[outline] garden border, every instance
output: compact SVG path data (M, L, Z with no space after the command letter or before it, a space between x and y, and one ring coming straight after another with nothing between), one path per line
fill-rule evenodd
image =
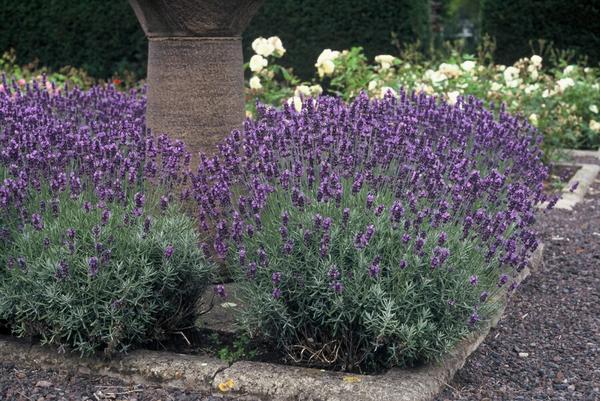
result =
M429 401L439 393L445 385L464 364L467 358L484 340L491 329L497 325L506 307L508 295L505 289L498 296L502 306L492 318L479 330L471 334L438 362L414 369L392 369L383 375L360 375L268 363L243 361L229 365L221 360L207 356L185 355L168 352L137 350L127 355L111 360L104 360L100 358L81 358L75 353L61 353L52 348L39 345L32 345L23 340L8 336L0 336L0 359L31 367L65 370L82 374L92 374L114 377L141 384L158 383L164 386L181 388L215 394L224 390L240 399L283 401L344 401L351 395L351 399L357 401ZM543 244L530 258L528 266L514 279L519 283L543 264Z

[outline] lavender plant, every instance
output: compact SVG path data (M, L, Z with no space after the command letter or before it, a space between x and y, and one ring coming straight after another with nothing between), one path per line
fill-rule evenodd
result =
M459 98L454 106L425 95L401 92L398 98L388 94L383 100L370 100L364 93L349 105L336 98L305 99L300 111L287 105L281 110L257 106L258 119L245 121L244 132L235 132L222 143L219 156L204 156L192 181L202 226L216 234L212 246L205 244L205 250L226 259L237 275L244 308L238 321L248 334L268 338L297 362L345 369L374 369L418 363L439 357L495 310L494 296L502 287L514 288L513 276L525 267L528 255L539 245L532 227L535 220L535 204L548 200L541 190L548 171L541 162L540 139L528 122L509 116L504 109L491 111L475 98Z
M88 91L67 90L57 93L35 83L22 90L13 82L11 87L4 79L3 86L11 89L0 94L0 271L0 320L20 336L41 336L45 342L73 347L83 353L124 351L133 345L162 338L166 332L193 323L198 297L211 281L212 263L205 259L198 247L199 237L194 220L183 213L178 200L172 194L185 185L190 158L181 142L162 136L154 137L144 126L145 97L139 92L122 93L112 88L95 87Z

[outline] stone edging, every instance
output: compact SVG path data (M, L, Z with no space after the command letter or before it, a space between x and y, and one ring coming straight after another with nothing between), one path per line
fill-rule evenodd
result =
M585 195L597 176L600 172L600 165L575 163L559 163L559 165L580 167L571 178L563 190L562 196L555 206L558 209L572 210L575 205L583 201ZM578 186L575 191L571 192L569 191L578 181Z
M351 399L355 401L430 401L464 364L468 356L482 343L492 327L500 321L506 305L507 295L505 291L499 295L501 307L491 320L480 329L458 344L454 350L442 358L440 362L413 369L393 369L382 375L359 375L267 363L243 361L234 363L230 366L223 361L210 357L141 350L134 351L123 357L108 361L92 358L81 358L73 354L61 354L52 348L28 344L24 341L7 336L0 336L0 359L38 368L51 368L86 374L111 376L138 383L152 383L216 394L223 390L236 395L238 399L284 401L342 401ZM514 280L521 282L542 264L543 247L541 245L530 259L529 264Z

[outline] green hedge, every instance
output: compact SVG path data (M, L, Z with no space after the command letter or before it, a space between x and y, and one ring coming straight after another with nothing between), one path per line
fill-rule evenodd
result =
M534 42L542 38L553 42L555 47L559 49L572 49L581 55L587 55L591 63L600 62L600 0L481 0L481 16L482 30L496 39L497 43L496 58L498 62L509 64L521 57L531 55L530 41Z
M0 3L0 51L15 47L19 63L24 64L38 58L42 64L56 69L68 65L85 68L91 74L98 77L106 77L125 69L144 75L147 46L143 33L127 0L54 0L50 1L36 0L19 1L11 0ZM370 56L380 53L393 52L394 48L391 44L391 32L397 33L400 40L414 42L418 37L424 43L430 43L430 14L429 0L375 0L371 1L347 0L324 1L320 0L267 0L244 36L244 48L248 53L252 39L258 36L280 35L288 51L285 62L296 67L297 72L307 76L312 73L316 59L321 50L328 47L340 49L358 45L364 46Z
M92 75L99 77L106 77L117 71L131 70L139 74L144 74L147 49L145 37L127 0L29 0L25 1L9 0L0 2L0 50L6 50L11 47L16 49L19 63L24 64L38 58L41 64L56 69L66 65L71 65L84 68Z
M267 0L253 20L245 35L246 58L251 52L250 43L253 38L260 36L268 37L274 35L279 35L289 53L281 60L284 65L293 66L299 75L308 76L314 73L314 64L321 51L326 48L341 50L356 46L363 46L368 57L372 57L378 54L397 52L391 41L392 32L396 34L401 42L411 43L419 39L427 48L431 40L430 9L430 0L332 0L328 1L318 0Z

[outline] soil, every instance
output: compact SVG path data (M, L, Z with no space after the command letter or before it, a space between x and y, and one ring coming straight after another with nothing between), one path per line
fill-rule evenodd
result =
M539 226L545 246L544 265L524 282L509 302L504 318L474 353L436 401L471 400L487 401L498 400L600 400L600 180L596 180L583 202L577 205L573 211L555 210L545 213L539 220ZM135 385L116 379L49 370L24 369L9 361L0 361L0 400L21 401L77 400L168 401L232 401L236 398L225 398L153 385Z
M579 167L575 166L559 165L552 165L549 172L549 179L544 183L544 187L545 191L551 193L562 190L567 184L571 177L575 174Z

